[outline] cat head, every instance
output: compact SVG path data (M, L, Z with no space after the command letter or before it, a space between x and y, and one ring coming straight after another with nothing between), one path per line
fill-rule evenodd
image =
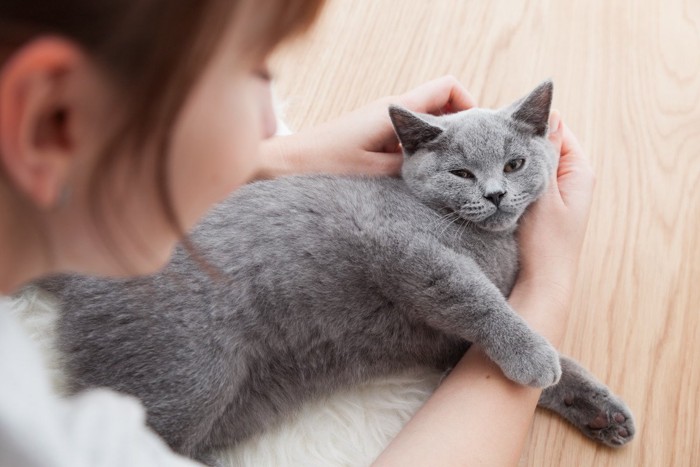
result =
M416 113L397 106L390 106L390 116L404 153L403 178L416 196L428 205L438 210L448 210L485 230L500 231L513 229L526 208L545 190L556 164L554 149L547 139L548 123L553 88L552 81L546 81L535 88L529 95L500 110L492 110L476 108L441 117Z

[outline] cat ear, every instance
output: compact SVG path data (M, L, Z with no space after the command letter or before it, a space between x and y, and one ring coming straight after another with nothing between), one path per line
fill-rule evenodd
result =
M422 146L438 137L445 130L430 123L417 114L399 106L391 105L389 108L389 114L396 133L406 154L410 154L414 152Z
M553 89L553 84L551 80L547 80L540 84L527 96L517 101L513 104L505 109L512 119L525 124L532 128L535 135L542 136L546 134L552 99Z

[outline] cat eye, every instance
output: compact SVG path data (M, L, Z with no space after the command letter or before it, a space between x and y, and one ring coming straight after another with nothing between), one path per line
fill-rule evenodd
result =
M525 162L525 158L517 158L509 161L504 167L504 172L507 173L513 172L519 170L523 166Z
M474 174L469 171L464 169L459 169L461 170L454 170L449 172L452 173L452 174L465 179L473 179L475 178Z

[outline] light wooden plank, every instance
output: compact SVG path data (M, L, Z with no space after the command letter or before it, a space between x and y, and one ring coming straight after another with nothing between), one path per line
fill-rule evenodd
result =
M700 2L696 0L574 0L564 1L485 0L332 0L314 31L308 37L283 49L274 59L280 95L288 101L288 119L293 128L305 127L331 118L380 96L401 92L441 74L451 73L464 81L483 106L499 106L517 98L547 76L555 79L555 106L580 137L599 174L597 189L564 351L578 359L623 396L636 414L639 432L630 446L617 451L595 446L557 418L543 412L537 416L523 466L700 466L700 367L700 171Z

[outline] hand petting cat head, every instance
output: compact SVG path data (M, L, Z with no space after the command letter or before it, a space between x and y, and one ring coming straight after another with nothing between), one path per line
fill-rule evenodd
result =
M486 230L495 231L513 230L528 205L544 192L556 165L555 151L547 139L548 123L553 88L552 81L545 81L534 89L529 95L500 110L493 110L477 108L445 116L437 116L415 113L398 106L391 106L388 111L404 152L403 177L410 188L423 202L436 209L452 211L464 219Z

